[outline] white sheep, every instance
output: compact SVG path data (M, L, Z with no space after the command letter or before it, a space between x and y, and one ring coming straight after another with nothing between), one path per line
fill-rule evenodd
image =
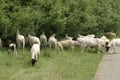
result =
M24 36L19 33L19 30L17 30L17 33L16 40L18 48L20 48L22 45L23 50L25 46L25 40Z
M47 43L47 38L44 32L40 35L40 39L41 45L42 47L46 47Z
M117 53L117 48L120 49L120 38L115 38L117 39L112 39L108 45L107 46L107 51L109 51L109 49L114 51L114 53Z
M99 51L102 51L101 48L102 50L101 46L102 48L102 43L100 39L99 38L95 38L91 37L93 38L87 37L83 37L85 38L77 38L77 39L80 44L82 48L82 50L83 52L85 48L90 47L97 47L98 52Z
M56 34L54 33L49 37L48 42L48 44L50 48L51 50L51 48L55 48L56 50L57 46L57 39L55 37Z
M31 47L34 43L38 43L40 46L40 41L38 37L34 36L28 35L28 39Z
M11 43L10 42L9 47L8 53L10 53L12 50L14 54L15 52L16 56L17 54L16 44L15 43Z
M63 51L65 47L66 48L70 47L72 50L74 47L74 45L73 40L63 40L57 43L59 48Z
M31 61L33 67L35 65L35 61L36 63L40 54L40 44L36 43L35 42L32 46L31 50L31 54L32 60Z
M109 41L110 42L109 38L108 40L106 36L102 36L100 39L104 42L105 46L108 45Z

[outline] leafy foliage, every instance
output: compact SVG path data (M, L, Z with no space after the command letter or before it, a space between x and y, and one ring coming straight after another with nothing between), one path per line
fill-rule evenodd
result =
M3 39L4 38L15 36L17 28L18 29L20 29L20 32L25 35L28 34L36 35L38 36L44 31L46 32L47 36L49 36L53 33L57 33L60 36L66 35L64 34L67 33L70 35L75 37L77 33L83 34L84 35L93 33L98 36L99 36L107 32L114 32L118 34L120 34L119 32L120 18L120 1L118 0L1 0L0 3L1 3L0 6L0 35Z

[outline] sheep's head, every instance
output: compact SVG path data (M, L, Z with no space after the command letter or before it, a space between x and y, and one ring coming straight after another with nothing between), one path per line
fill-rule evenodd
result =
M52 37L55 37L57 35L54 33L53 32Z
M106 52L108 52L110 48L110 46L106 46Z
M33 67L35 65L36 59L32 59L31 62Z

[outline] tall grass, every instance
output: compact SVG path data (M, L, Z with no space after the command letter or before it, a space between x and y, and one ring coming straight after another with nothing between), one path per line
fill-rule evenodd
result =
M62 52L58 50L51 50L47 49L45 50L41 50L41 54L37 63L34 67L32 66L30 60L31 62L31 55L28 48L24 52L20 50L17 56L13 55L7 54L7 51L5 50L0 51L0 80L92 80L92 79L94 75L100 60L102 56L102 54L90 53L84 52L86 53L81 53L79 49L71 50L67 50L63 52Z

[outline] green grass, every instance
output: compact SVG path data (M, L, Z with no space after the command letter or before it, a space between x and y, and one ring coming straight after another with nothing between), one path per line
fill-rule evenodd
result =
M19 51L17 56L13 55L7 54L7 51L5 50L0 51L0 80L92 80L94 76L96 70L100 60L101 60L102 56L102 54L88 53L81 53L79 49L71 50L67 50L63 52L55 50L51 50L47 49L45 52L45 50L41 50L41 54L39 58L38 63L33 66L35 67L31 66L31 55L28 49L27 48L24 52L20 51Z

